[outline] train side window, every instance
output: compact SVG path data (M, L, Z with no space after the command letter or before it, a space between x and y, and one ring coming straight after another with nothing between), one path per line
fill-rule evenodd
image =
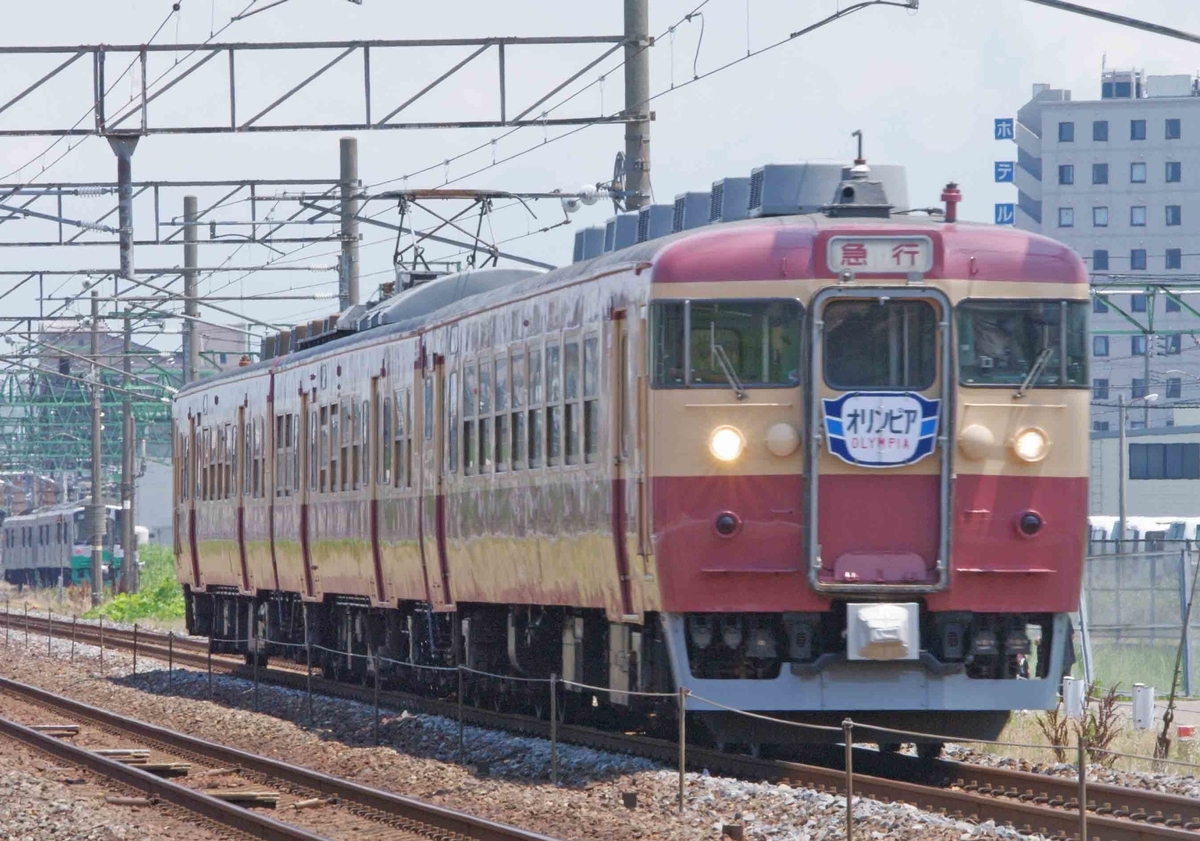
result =
M252 415L247 421L243 417L243 426L241 456L243 466L242 493L244 497L249 498L253 496L253 475L255 464L253 450L254 419Z
M301 443L299 435L299 423L300 417L297 413L289 414L290 432L289 438L291 453L290 469L291 473L291 487L294 492L299 492L301 483L299 458Z
M372 468L371 461L371 449L370 401L364 400L360 403L359 425L362 447L360 455L361 462L361 483L365 487L370 485Z
M394 445L392 432L393 426L393 418L392 397L384 397L380 409L380 415L379 424L381 443L378 449L380 462L378 473L380 485L390 485L392 481L392 470Z
M338 404L334 403L329 406L329 427L327 456L329 465L328 490L332 494L337 491L338 471L338 461L340 445Z
M308 441L309 454L308 473L308 486L310 491L316 492L318 488L318 475L324 472L319 461L318 439L320 432L318 420L319 415L317 409L311 409L309 416Z
M585 462L592 463L596 461L599 453L599 338L593 335L585 338L583 346L583 429Z
M580 411L580 351L578 338L565 342L563 348L564 382L565 460L566 464L573 465L579 463L580 437L579 431Z
M464 475L472 475L475 470L475 430L474 419L476 412L476 369L474 363L470 363L463 366L463 389L462 393L463 433L462 431L464 454L463 469ZM455 394L456 390L452 385L451 392Z
M525 432L526 383L525 360L525 353L517 352L512 354L511 365L511 444L512 466L515 471L525 468L526 441Z
M1088 387L1092 384L1088 376L1088 303L1080 301L1023 301L1011 300L965 300L957 306L957 337L960 381L967 386L1013 386L1022 384L1036 365L1040 370L1032 386L1045 388Z
M562 460L563 412L561 403L563 395L562 382L562 350L555 344L548 344L546 348L545 371L547 386L547 408L546 412L547 444L547 466L557 466Z
M348 399L343 399L339 416L341 427L341 455L340 459L341 471L341 490L346 491L351 488L350 475L358 472L353 468L352 455L352 439L355 431L354 402Z
M286 463L284 445L285 447L285 416L278 413L275 417L275 469L274 473L275 497L279 498L285 495L286 479Z
M450 472L457 472L459 455L458 426L459 420L458 373L453 371L449 375L449 385L446 401L446 420L447 440L445 445L447 449L448 468ZM471 400L463 399L463 412L468 411ZM464 439L469 435L469 429L464 427ZM469 466L464 463L464 473L469 472ZM468 445L467 456L469 458L471 450ZM466 380L464 376L464 391L466 388Z
M502 472L507 471L509 431L508 400L508 356L500 356L495 361L494 394L495 409L494 430L494 464L496 472Z
M361 474L360 466L363 441L361 433L362 421L362 414L356 402L351 402L348 407L352 420L351 439L349 453L349 468L347 472L350 476L349 489L358 490L362 486L364 478Z
M540 349L531 348L528 355L528 434L528 462L530 468L542 467L544 443L544 430L542 405L544 401L544 386L542 376L542 353Z
M492 456L491 448L492 444L492 420L490 416L492 409L492 361L486 358L480 361L478 371L479 384L478 449L478 472L482 474L488 471L491 466Z
M827 304L822 315L825 325L823 351L826 382L833 388L902 388L920 391L931 386L936 378L936 310L930 302L921 300L871 299L867 300L835 300Z

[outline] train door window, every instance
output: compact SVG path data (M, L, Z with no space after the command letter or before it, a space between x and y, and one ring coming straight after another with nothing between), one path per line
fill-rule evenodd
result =
M508 361L507 356L500 356L495 361L494 394L495 411L494 428L494 465L496 472L503 472L507 470L509 433L508 400Z
M571 339L563 344L564 385L565 462L572 465L579 463L580 447L580 432L579 428L581 411L580 396L580 351L578 339Z
M584 455L587 463L596 462L599 452L599 338L593 335L585 338L583 345L583 419Z
M524 469L525 463L526 445L525 428L525 407L527 402L525 362L524 353L513 353L511 361L511 446L512 466L514 470Z
M480 473L487 472L491 466L492 428L492 419L490 415L493 409L492 404L492 363L490 359L485 358L480 360L478 372L479 381L478 452L479 450L478 467Z
M350 476L349 489L357 490L361 487L363 478L361 474L361 454L363 442L361 431L362 414L356 402L351 402L347 407L349 413L348 417L352 418L350 432L351 436L347 474Z
M563 418L562 407L562 355L560 347L555 344L548 343L546 348L545 373L547 384L547 410L546 415L547 437L547 465L552 466L560 465L562 458Z
M445 402L447 462L449 471L453 473L458 471L459 447L458 434L459 410L458 374L453 370L449 375L449 385ZM468 411L473 399L463 398L463 412ZM468 459L472 450L468 445L466 450ZM464 472L469 472L468 465L464 463ZM464 438L470 432L464 427ZM466 377L464 376L464 390L466 390Z
M823 352L826 382L833 388L899 388L922 390L932 385L936 376L936 314L934 306L927 301L880 298L867 300L836 300L827 304L822 315L825 325Z
M356 473L352 461L352 448L351 444L354 433L355 423L354 414L354 402L348 399L343 399L339 414L341 429L341 454L340 458L341 472L341 491L347 491L351 486L351 474Z
M213 466L214 480L211 485L212 491L211 499L218 500L223 499L224 491L225 434L225 426L217 426L214 431L215 443L213 451Z
M413 450L412 390L406 388L404 394L404 405L402 414L404 431L404 478L405 486L409 488L413 486L412 454Z
M391 397L384 397L380 409L380 417L378 422L380 431L381 444L378 449L380 462L378 473L380 484L392 484L392 471L394 443L399 441L399 434L393 440L393 405Z
M474 363L470 363L463 366L462 413L464 458L463 469L465 475L473 475L475 468L475 422L477 393L476 388L476 369ZM456 392L452 386L451 393Z
M337 411L337 403L330 403L329 410L329 493L337 493L337 460L342 450L341 419Z
M364 487L369 485L371 480L371 435L370 412L370 402L365 400L360 403L359 426L362 444L360 456L361 470L361 482Z
M423 403L424 437L426 441L432 440L433 434L433 415L434 409L433 404L434 390L432 377L426 372L423 384Z
M528 355L528 413L528 461L530 468L541 467L543 462L544 430L542 405L544 401L544 385L542 377L542 354L540 349L531 348Z

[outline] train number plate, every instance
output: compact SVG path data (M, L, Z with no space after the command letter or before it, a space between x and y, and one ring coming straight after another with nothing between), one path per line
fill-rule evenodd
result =
M827 252L829 270L836 273L848 271L858 274L906 274L911 272L926 273L933 267L933 245L930 238L922 236L899 237L849 236L834 236L828 241Z

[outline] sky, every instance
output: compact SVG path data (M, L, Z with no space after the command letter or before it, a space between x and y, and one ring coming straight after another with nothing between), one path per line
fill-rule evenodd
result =
M1016 157L1013 146L993 140L993 118L1015 115L1036 82L1071 90L1074 99L1098 99L1100 66L1143 68L1148 74L1200 73L1200 47L1016 0L922 0L918 11L879 6L866 9L693 83L688 81L782 38L850 4L841 0L650 0L650 31L659 37L652 52L651 184L659 203L768 162L847 161L854 156L853 130L863 130L868 161L907 166L909 198L914 206L936 205L944 183L955 180L963 191L962 218L990 223L994 202L1014 200L1011 186L993 184L992 161ZM452 0L421 4L391 0L293 0L230 24L250 0L183 0L173 15L170 0L56 0L23 5L8 0L0 46L144 43L169 44L200 43L225 26L214 42L238 42L621 34L621 0ZM491 143L501 129L359 132L360 177L369 190L453 186L518 191L574 190L609 178L624 136L621 125L595 125L558 140L569 129L529 127ZM133 161L134 179L337 178L338 132L152 137L141 140ZM200 291L216 295L322 295L320 300L222 303L240 315L278 323L307 320L336 310L335 245L321 243L281 256L262 246L209 242L201 243L201 266L295 266L306 271L214 273L203 278ZM102 139L91 136L55 163L70 144L43 137L0 138L0 167L6 183L113 180L116 160ZM569 262L573 231L611 216L611 203L600 201L544 235L537 230L565 220L558 201L540 201L526 208L501 202L484 231L514 253L559 265ZM395 107L470 53L467 47L443 47L373 55L372 105L377 116ZM602 46L508 48L508 113L512 115L601 54ZM410 120L479 119L497 114L496 56L492 50L405 112ZM90 61L84 59L45 88L0 114L0 130L75 123L90 107ZM239 116L252 115L337 55L335 51L239 57ZM280 108L278 121L361 119L362 59L355 55ZM151 107L154 118L192 125L229 119L227 67L221 56ZM618 52L550 101L584 90L554 114L579 117L610 114L622 107L623 83ZM116 247L0 249L0 269L106 268L118 265ZM1084 0L1095 7L1200 33L1200 6L1190 0ZM0 102L6 102L66 56L0 55ZM388 231L363 227L363 298L390 278L394 241ZM183 248L172 245L139 247L135 259L140 267L179 265ZM0 241L34 239L54 234L43 222L19 220L0 225ZM3 297L4 315L37 314L36 290L29 284ZM174 52L153 55L147 76L172 78L190 62ZM138 236L152 236L155 209L147 197L134 207ZM113 85L109 112L140 88L136 71ZM74 297L83 290L83 277L47 279L45 291ZM250 208L241 203L222 208L216 219L247 222ZM104 211L106 199L76 200L69 212ZM381 203L369 207L383 221L396 222L396 210ZM462 260L464 255L430 248L427 257ZM169 333L151 342L166 350L179 344ZM178 206L158 209L163 221L182 212ZM240 316L208 312L213 321L233 322ZM312 225L292 235L330 232ZM14 279L0 276L0 295ZM443 164L478 145L482 150Z

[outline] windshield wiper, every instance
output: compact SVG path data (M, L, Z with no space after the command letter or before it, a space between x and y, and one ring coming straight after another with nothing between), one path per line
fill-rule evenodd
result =
M1038 379L1048 363L1053 352L1053 348L1049 346L1045 346L1040 352L1020 386L1014 393L1014 398L1017 399L1023 398L1033 383Z
M746 398L745 388L736 374L726 352L721 345L711 341L711 351L718 364L730 385L733 389L738 400L742 400Z

